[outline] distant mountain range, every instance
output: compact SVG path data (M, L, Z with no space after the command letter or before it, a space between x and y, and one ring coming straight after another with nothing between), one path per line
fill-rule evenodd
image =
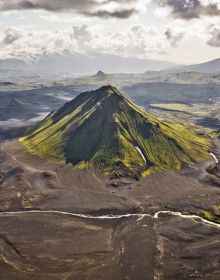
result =
M171 62L148 59L144 59L105 54L98 54L94 53L93 55L79 54L73 54L68 51L61 53L47 54L27 60L13 58L0 60L0 73L10 73L12 72L16 75L44 75L53 77L74 76L96 73L100 75L106 73L145 73L149 75L154 75L158 72L167 73L195 72L215 74L220 74L220 58L205 63L185 66L180 66Z
M94 53L93 55L77 54L72 54L66 51L61 54L47 54L28 60L29 61L18 59L10 59L0 60L0 71L19 71L30 74L40 74L45 73L48 75L79 75L95 73L101 69L104 72L109 73L113 72L120 73L118 72L129 73L136 72L140 73L147 70L151 70L158 71L170 67L174 66L175 64L171 62L153 60L149 59L143 59L128 57L123 57L115 55L103 54L98 54Z
M196 72L200 73L215 74L220 74L220 58L217 59L203 63L199 64L189 65L190 66L177 67L171 70L172 72L173 70L176 72L184 72L182 71L189 72Z
M21 140L22 142L31 153L36 154L41 157L50 158L61 161L65 161L81 168L88 168L107 175L122 176L130 176L141 173L145 175L156 169L179 169L182 165L204 159L209 158L209 142L207 139L197 135L192 130L188 130L183 126L171 123L164 123L142 110L128 99L114 87L110 86L104 86L97 90L82 93L73 100L67 103L60 109L52 113L28 132L27 136Z

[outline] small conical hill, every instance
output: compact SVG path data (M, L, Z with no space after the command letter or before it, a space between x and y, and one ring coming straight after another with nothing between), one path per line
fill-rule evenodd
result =
M104 72L102 71L98 71L95 76L95 77L100 78L105 78L106 76Z

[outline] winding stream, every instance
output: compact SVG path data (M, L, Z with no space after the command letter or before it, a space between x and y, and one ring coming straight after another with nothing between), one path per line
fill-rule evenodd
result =
M146 217L150 217L153 219L159 219L160 214L166 214L174 216L178 216L185 219L197 220L203 223L204 224L214 226L218 228L220 228L220 224L215 223L207 220L199 216L195 215L190 215L182 214L181 212L165 211L159 211L154 214L155 215L147 214L143 214L139 213L135 214L131 214L113 215L114 214L102 215L98 216L92 215L80 214L67 212L63 211L49 210L29 210L31 211L26 211L6 212L0 212L0 217L2 217L5 215L10 215L15 216L13 215L32 214L57 214L61 215L77 217L85 219L103 220L107 220L118 219L134 217L138 219L136 220L141 220Z

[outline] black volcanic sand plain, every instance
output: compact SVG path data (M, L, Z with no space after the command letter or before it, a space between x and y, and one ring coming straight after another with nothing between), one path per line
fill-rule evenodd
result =
M2 213L7 211L54 210L93 215L139 213L146 213L153 214L161 210L170 210L188 214L200 215L201 210L208 210L214 205L220 203L220 190L218 185L212 183L205 169L210 163L204 162L184 169L180 172L159 172L139 181L135 181L127 178L114 181L98 177L88 171L74 169L71 165L55 163L40 159L27 153L19 142L15 140L0 143L0 171L5 176L0 185L0 240L0 279L9 280L46 279L74 280L125 279L129 280L184 279L211 279L216 280L220 278L220 229L197 220L162 214L159 219L132 217L106 220L81 218L59 213L35 213L31 212L12 214Z

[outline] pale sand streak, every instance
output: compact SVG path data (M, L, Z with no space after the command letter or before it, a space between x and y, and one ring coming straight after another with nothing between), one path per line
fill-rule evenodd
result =
M145 157L141 150L138 146L135 147L136 149L139 153L143 159L145 163L147 162Z
M213 158L216 164L220 163L219 162L218 158L217 157L214 153L211 152L210 154Z

